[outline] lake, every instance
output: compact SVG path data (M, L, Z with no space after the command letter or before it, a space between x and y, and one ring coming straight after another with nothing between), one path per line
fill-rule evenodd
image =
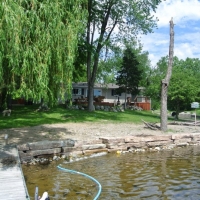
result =
M54 161L47 165L22 166L27 186L31 199L34 199L35 186L38 186L40 196L44 191L48 191L51 200L62 200L66 199L79 200L93 200L98 191L97 185L91 180L84 176L61 171L57 168L58 164L65 168L81 172L93 177L101 183L102 191L98 199L103 200L118 200L122 199L127 200L138 200L142 199L155 200L195 200L200 199L200 146L188 146L190 147L179 148L175 148L169 151L151 152L123 153L122 154L112 153L105 155L87 158L75 162L67 163L63 160L58 161Z

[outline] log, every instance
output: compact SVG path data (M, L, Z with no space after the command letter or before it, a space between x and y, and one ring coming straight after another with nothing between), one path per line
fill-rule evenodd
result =
M200 122L196 122L196 125L195 122L172 122L167 124L172 125L179 125L192 126L200 126Z
M153 130L160 130L160 128L157 124L156 126L156 123L150 123L146 122L143 120L142 119L143 123L148 127L146 128L149 128Z

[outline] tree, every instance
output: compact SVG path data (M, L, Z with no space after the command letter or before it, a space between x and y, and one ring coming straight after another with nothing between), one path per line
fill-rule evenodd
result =
M161 80L163 79L166 73L167 67L168 57L166 56L167 57L162 57L158 62L156 67L155 68L151 68L147 77L147 82L146 86L145 93L146 96L150 96L152 101L151 100L151 105L152 109L159 109L160 107L161 90L160 81Z
M135 95L139 93L139 88L138 90L139 83L142 78L142 70L140 70L139 65L140 64L137 59L136 56L133 51L129 46L124 52L124 55L122 63L121 70L119 70L116 79L116 84L119 85L119 92L125 92L125 109L126 107L126 94L129 93Z
M140 81L139 86L145 87L145 89L147 85L150 84L149 80L149 76L151 72L151 63L148 57L149 53L147 52L138 52L137 57L138 60L140 64L139 66L140 70L144 73L142 73L142 77Z
M72 86L72 76L74 59L78 40L78 34L83 30L85 23L85 18L86 14L83 8L83 0L75 0L71 1L59 0L24 0L18 1L8 0L0 2L0 91L2 99L2 105L5 101L5 97L10 94L14 97L25 97L26 99L30 98L37 100L44 98L52 103L52 104L57 103L58 94L62 94L63 97L66 90L69 95L68 98L70 97Z
M200 99L200 86L199 82L200 74L200 68L199 70L200 64L200 60L196 58L186 58L186 60L181 60L177 63L176 64L173 70L173 73L170 87L169 88L168 99L169 97L169 108L175 110L176 112L176 118L178 118L178 114L182 111L187 110L191 108L191 103L194 101L199 101Z
M75 56L74 66L73 75L73 82L86 82L87 80L87 75L86 60L86 56L87 52L86 54L85 43L83 42L85 42L82 37L83 36L79 36L78 46Z
M170 80L172 72L173 59L174 47L174 28L173 19L171 19L170 22L170 38L169 55L169 60L168 64L167 73L165 77L165 79L162 79L161 84L161 118L161 130L163 131L167 131L167 94Z
M116 56L111 57L113 58L109 58L105 60L100 60L99 62L99 66L97 72L96 78L96 82L105 84L105 85L109 83L115 83L116 81L116 77L117 70L119 70L121 63L121 57Z
M93 102L93 90L97 72L99 64L99 59L102 54L107 50L111 43L118 43L125 38L130 41L140 32L145 33L151 32L156 25L156 23L151 14L151 11L156 9L156 7L162 0L143 0L139 1L125 0L106 0L102 1L98 0L88 0L88 4L87 9L88 9L87 30L86 42L87 54L87 71L88 93L88 97L89 103L88 107L89 111L94 111Z
M167 107L171 110L175 110L178 119L178 114L182 111L187 110L191 108L191 103L194 101L200 101L200 86L199 81L200 73L199 68L200 64L200 60L196 58L187 58L184 60L179 60L176 56L173 59L173 72L170 80L170 84L168 90L168 102ZM151 75L149 78L151 84L148 85L145 91L146 95L151 96L152 104L155 104L155 102L160 102L161 87L160 82L164 77L166 73L167 69L168 61L168 56L161 58L157 64L157 68L151 70ZM155 107L155 109L157 108L159 107Z
M171 76L170 86L168 92L168 105L171 110L175 110L176 112L176 118L178 118L178 115L182 109L182 111L187 110L191 108L191 104L192 102L200 100L199 96L200 92L200 87L199 80L197 77L190 75L191 73L191 69L189 68L184 68L184 63L185 62L180 61L183 65L177 66L174 68L172 78Z
M142 46L139 42L133 41L129 42L125 41L122 42L124 43L119 45L121 46L116 46L112 47L112 53L107 52L107 55L102 58L99 59L99 64L96 77L96 82L101 83L107 84L110 83L116 83L116 79L117 73L120 69L122 64L124 50L127 46L131 48L137 59L139 63L139 68L143 71L142 76L142 80L141 80L139 85L145 87L148 83L148 78L150 71L150 62L148 58L148 52L143 52L142 50Z

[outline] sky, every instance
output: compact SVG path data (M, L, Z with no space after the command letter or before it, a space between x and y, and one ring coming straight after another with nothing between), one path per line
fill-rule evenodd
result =
M169 34L170 30L170 26L169 22L173 16L173 21L175 25L174 28L175 35L174 36L174 56L176 56L180 59L186 59L187 57L192 58L200 58L200 0L165 0L159 5L154 16L158 18L159 20L157 24L158 25L157 29L154 29L154 33L150 33L146 35L141 36L140 40L143 45L143 50L149 52L149 58L151 61L151 65L154 67L161 57L169 55L169 48L170 36Z

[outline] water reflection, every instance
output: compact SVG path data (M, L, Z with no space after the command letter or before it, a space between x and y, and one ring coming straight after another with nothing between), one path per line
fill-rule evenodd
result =
M173 200L186 199L195 200L200 199L200 146L193 146L195 147L180 148L169 151L161 152L141 153L111 154L105 156L90 158L86 160L65 164L61 163L63 167L85 173L97 179L102 184L102 192L99 199L106 200L116 200L120 199L133 200L146 199L151 200ZM23 169L29 193L33 200L35 187L38 186L40 195L46 190L49 192L51 199L55 199L59 200L66 199L92 200L97 192L97 188L94 182L84 177L60 171L55 167L60 163L56 162L46 166L23 166Z

